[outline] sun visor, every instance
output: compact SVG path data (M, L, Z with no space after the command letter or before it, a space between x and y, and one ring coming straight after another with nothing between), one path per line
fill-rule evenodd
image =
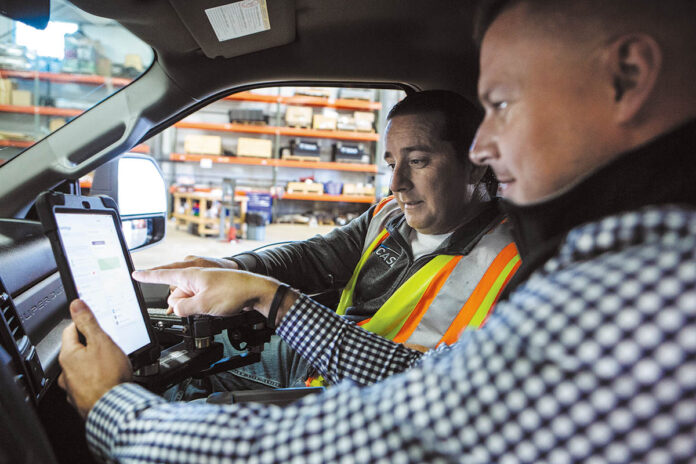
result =
M219 56L227 58L254 52L294 42L296 27L295 0L243 0L239 1L217 0L194 1L188 0L169 0L181 20L207 57L214 58Z

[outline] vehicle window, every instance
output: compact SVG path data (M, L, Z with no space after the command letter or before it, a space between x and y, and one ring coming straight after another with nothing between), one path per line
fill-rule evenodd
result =
M170 219L167 241L182 233L199 238L204 254L212 243L237 237L255 241L301 240L344 224L365 211L372 204L388 194L390 172L383 160L382 138L387 113L405 94L402 90L388 89L284 86L258 89L232 94L192 114L147 142L159 164L170 187ZM136 264L146 258L147 250L134 257ZM195 254L193 241L188 241L187 254ZM228 205L234 203L231 221Z
M51 22L42 31L4 17L0 17L0 162L5 162L94 105L126 85L141 74L152 63L154 55L151 48L114 21L91 15L62 0L52 0Z

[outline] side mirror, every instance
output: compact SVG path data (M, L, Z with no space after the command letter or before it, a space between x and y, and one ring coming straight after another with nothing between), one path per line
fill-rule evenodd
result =
M97 168L94 174L91 191L91 195L107 195L114 199L118 205L125 240L130 251L143 248L153 244L163 239L165 234L167 210L167 193L163 176L155 160L150 156L128 153Z

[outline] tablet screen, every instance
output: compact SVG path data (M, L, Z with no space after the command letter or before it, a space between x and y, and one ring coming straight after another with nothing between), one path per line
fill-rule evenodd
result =
M87 303L94 313L101 327L125 353L129 354L150 343L149 335L133 285L125 256L118 237L116 225L112 216L108 214L89 214L56 212L55 216L59 233L79 297Z

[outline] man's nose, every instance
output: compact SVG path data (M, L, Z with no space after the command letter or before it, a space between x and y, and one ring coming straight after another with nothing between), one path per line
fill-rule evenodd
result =
M488 165L493 160L498 158L498 152L491 136L487 129L485 119L484 121L478 130L470 148L469 153L470 160L475 164L480 165Z
M405 191L411 188L412 186L408 169L408 166L404 166L399 163L397 163L394 168L392 174L390 185L390 191L395 192Z

